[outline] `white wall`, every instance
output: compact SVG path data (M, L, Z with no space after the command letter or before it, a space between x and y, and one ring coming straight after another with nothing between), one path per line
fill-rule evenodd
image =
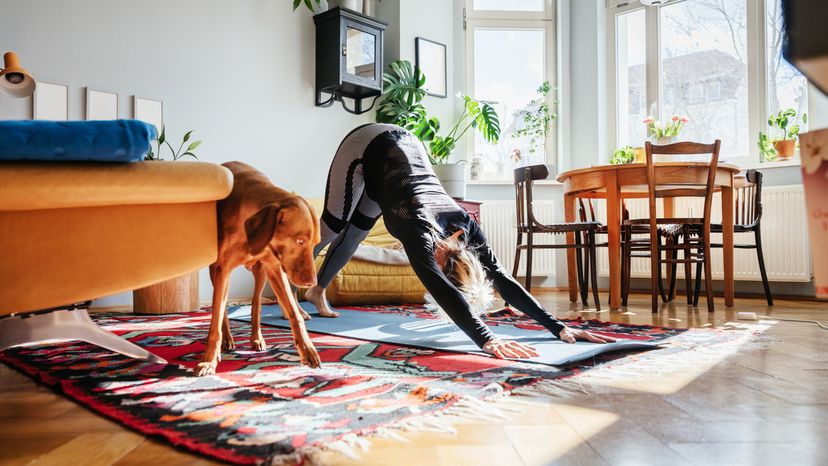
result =
M3 0L0 15L0 50L15 50L36 79L70 85L70 118L84 118L84 86L120 92L120 117L132 117L132 94L164 100L168 135L179 139L190 128L205 142L197 151L201 160L215 162L242 160L260 168L275 184L309 197L322 197L330 160L341 138L355 126L372 120L373 112L357 118L338 107L318 108L313 105L314 53L314 27L311 14L303 8L294 13L288 0L79 0L65 1L29 0L22 2ZM0 97L0 119L31 118L31 101ZM247 272L240 269L233 277L231 297L251 296L252 283ZM100 301L99 305L130 304L130 294ZM202 273L201 298L210 297L211 289L206 273Z
M85 86L119 92L120 117L132 117L132 95L162 99L168 135L174 140L191 128L205 143L197 150L200 160L220 163L240 159L255 166L268 175L274 183L308 197L323 197L329 163L342 137L354 127L373 120L374 112L355 117L338 106L317 109L313 104L315 30L311 14L302 7L294 13L288 0L28 0L24 2L3 1L0 17L0 51L18 51L24 66L39 80L70 85L70 119L84 119ZM414 37L420 36L448 44L449 64L453 59L452 0L387 0L380 5L391 21L386 56L414 61ZM0 119L25 119L31 117L31 99L16 100L0 96ZM253 284L248 272L237 270L231 282L231 297L251 297ZM446 124L452 119L452 99L425 98L427 107ZM130 292L96 301L97 306L131 305ZM201 275L201 299L209 299L212 291L205 269ZM454 94L452 65L449 69L449 97Z

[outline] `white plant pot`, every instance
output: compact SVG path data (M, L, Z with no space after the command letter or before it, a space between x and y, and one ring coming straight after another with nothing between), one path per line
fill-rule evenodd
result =
M656 144L659 145L665 145L672 144L676 142L677 138L673 136L669 136L671 137L660 137L656 139Z
M454 198L464 199L466 194L466 173L464 164L455 163L445 164L433 165L434 171L447 193Z
M362 13L363 0L328 0L330 8L339 7L344 8L355 11L359 13Z

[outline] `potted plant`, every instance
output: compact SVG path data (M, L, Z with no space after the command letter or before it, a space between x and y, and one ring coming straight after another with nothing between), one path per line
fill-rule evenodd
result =
M465 135L469 129L476 129L488 142L497 142L500 135L500 126L497 114L491 105L462 94L457 95L464 103L463 112L449 132L444 135L439 135L440 123L436 117L429 117L422 101L426 94L424 87L426 77L408 61L400 60L389 64L390 72L383 74L385 97L378 107L376 117L376 122L397 124L409 130L427 146L430 160L437 176L450 196L461 198L465 197L465 167L460 163L448 163L449 157L456 147L457 141Z
M512 138L517 138L528 137L528 150L530 154L535 154L540 146L541 148L546 142L550 124L557 118L557 115L551 111L547 102L547 96L551 89L551 87L548 81L544 81L537 89L539 97L533 100L523 108L515 113L516 121L520 122L522 126L516 129L512 134ZM557 105L557 100L552 103Z
M133 290L133 312L147 314L161 314L196 311L200 308L199 291L199 270L187 274L139 289ZM201 140L190 142L193 130L186 132L179 146L176 150L166 137L165 128L163 128L157 140L158 154L151 150L145 157L144 161L164 161L163 153L166 146L169 150L173 161L179 160L188 156L197 159L194 151L202 144Z
M677 137L684 126L689 120L685 117L677 115L673 115L668 123L663 124L655 119L650 115L642 121L647 127L648 136L655 144L662 145L671 144L675 142Z
M770 137L767 133L760 131L758 144L762 157L764 161L782 160L788 160L792 158L797 147L799 131L801 126L807 123L807 114L803 113L801 117L797 118L797 113L794 109L790 108L785 110L780 110L778 113L770 115L768 122L769 128L777 128L781 133L779 136Z
M627 145L616 149L613 154L610 160L610 164L624 164L633 163L636 157L636 153L635 149L631 146Z

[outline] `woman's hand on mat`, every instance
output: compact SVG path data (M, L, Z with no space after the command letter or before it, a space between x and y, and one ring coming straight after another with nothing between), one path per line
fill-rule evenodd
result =
M494 339L486 343L483 348L484 351L500 359L515 358L526 358L537 357L538 354L534 347L514 341Z
M564 327L564 329L560 331L559 338L563 341L569 343L574 343L578 340L582 340L597 343L605 343L614 342L617 340L612 337L591 333L587 331L568 327Z

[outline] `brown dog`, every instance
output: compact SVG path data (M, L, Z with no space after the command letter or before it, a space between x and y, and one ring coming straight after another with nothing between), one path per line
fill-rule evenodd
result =
M320 240L318 218L312 206L301 197L274 186L260 171L240 161L222 164L234 174L234 186L229 196L217 204L218 241L218 259L210 268L210 275L213 286L212 319L205 353L194 374L200 376L215 373L221 348L232 349L234 345L226 310L230 274L237 266L244 265L253 272L255 281L252 309L251 345L260 352L266 345L260 328L261 296L266 279L271 284L284 317L289 320L295 346L302 364L318 368L321 361L307 333L304 323L306 315L299 307L291 291L289 282L301 287L316 285L316 275L313 260L313 248Z

